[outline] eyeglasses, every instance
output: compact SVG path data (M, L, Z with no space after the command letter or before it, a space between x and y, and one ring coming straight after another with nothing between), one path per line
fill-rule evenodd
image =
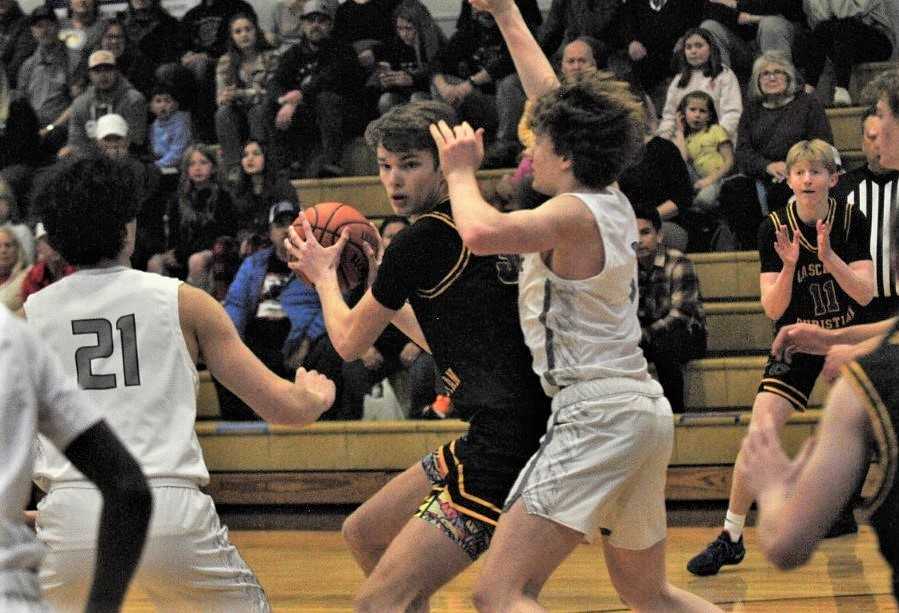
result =
M760 78L773 78L782 77L786 78L789 74L785 71L781 70L765 70L760 73Z

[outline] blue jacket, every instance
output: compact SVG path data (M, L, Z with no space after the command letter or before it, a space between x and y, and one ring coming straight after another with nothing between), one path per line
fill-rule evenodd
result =
M290 331L282 350L284 357L290 356L306 337L313 341L325 333L325 329L322 308L316 291L311 287L292 275L279 297L280 303L291 323ZM247 322L255 315L259 302L268 262L273 250L270 246L253 254L244 260L228 290L224 306L242 338L244 338Z

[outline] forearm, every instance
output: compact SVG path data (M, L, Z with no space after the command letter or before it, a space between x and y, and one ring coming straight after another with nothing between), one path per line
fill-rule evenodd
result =
M660 204L656 207L662 221L667 221L678 216L679 210L677 204L670 199Z
M785 265L778 276L774 284L768 288L761 291L761 302L766 316L773 321L777 321L786 311L790 303L792 296L792 282L795 271L795 265Z
M881 342L883 338L893 327L896 323L896 317L885 320L866 324L862 324L839 329L832 331L832 345L837 344L853 344L870 343L869 347L873 349Z
M496 224L503 215L487 203L482 196L474 172L461 170L447 174L447 181L454 220L464 243L475 253L481 253L485 246L483 243L494 233Z
M824 264L827 271L831 274L842 289L852 298L861 305L866 305L873 299L876 290L873 275L863 275L846 264L836 253L832 252Z
M494 15L497 24L505 40L526 94L529 99L534 99L558 87L559 82L549 62L527 26L517 6L509 2L508 8Z
M322 307L325 325L329 337L335 349L345 361L350 361L358 358L371 345L352 341L352 311L343 298L339 286L336 270L332 270L327 276L316 283L316 288Z

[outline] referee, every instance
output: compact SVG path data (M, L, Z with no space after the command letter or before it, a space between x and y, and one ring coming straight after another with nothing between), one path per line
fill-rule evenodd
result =
M876 296L866 308L866 317L869 322L879 321L893 316L899 309L899 282L890 255L891 238L890 234L891 222L899 208L896 197L899 192L899 171L886 168L881 164L880 141L881 118L877 117L875 107L870 107L864 112L862 128L863 132L862 149L866 159L865 165L848 173L841 181L848 193L847 202L858 206L870 222L870 252L875 266Z

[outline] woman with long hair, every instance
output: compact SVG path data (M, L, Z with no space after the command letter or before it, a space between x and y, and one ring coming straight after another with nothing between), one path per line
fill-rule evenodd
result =
M216 70L216 100L218 107L215 117L216 133L222 149L222 160L226 173L236 173L241 155L241 144L249 137L259 140L266 140L266 122L265 105L268 83L276 68L277 55L263 36L254 17L241 13L230 19L228 27L229 34L227 51L219 58Z
M684 96L690 92L698 90L708 93L712 98L718 113L720 124L732 138L736 140L737 128L743 108L740 86L735 73L728 67L723 65L719 49L713 37L708 31L701 28L692 28L685 33L675 51L680 73L672 81L668 89L660 123L657 132L659 136L673 140L676 128L677 108Z
M4 305L12 311L18 310L23 304L21 289L22 283L27 273L30 262L15 232L8 226L0 226L0 305Z

